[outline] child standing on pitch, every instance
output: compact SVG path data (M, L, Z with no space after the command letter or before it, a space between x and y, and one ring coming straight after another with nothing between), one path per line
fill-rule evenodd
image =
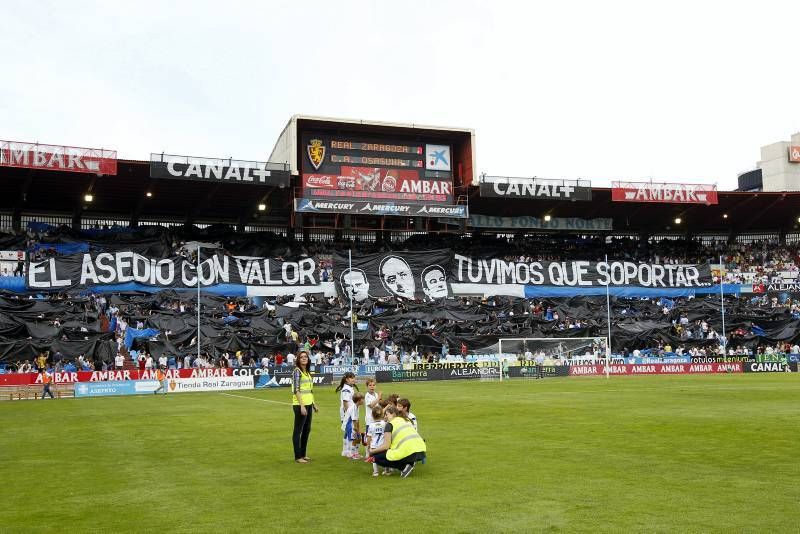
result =
M401 398L397 400L396 406L398 411L398 414L411 422L415 430L419 429L418 428L417 423L417 419L411 411L411 404L409 400L405 398Z
M357 390L355 374L351 372L346 372L342 377L341 381L335 391L340 394L340 420L344 428L345 420L345 415L352 403L352 398L355 390ZM345 435L341 455L347 457L352 457L351 443Z
M367 433L369 430L370 424L375 420L372 413L373 408L379 405L381 398L381 393L375 391L376 385L376 381L373 377L366 381L366 385L368 390L365 396L364 401L366 408L365 420Z
M361 442L361 437L359 417L359 407L364 403L364 397L359 393L355 393L352 397L349 407L343 419L341 428L344 432L344 440L348 447L348 453L346 456L355 460L362 458L358 451L358 446Z
M376 448L382 444L384 432L385 423L382 418L383 416L383 410L380 406L376 404L371 411L368 408L367 413L371 415L373 422L367 427L366 450L368 451L372 448ZM371 456L365 460L372 463L373 467L373 477L379 476L379 468L378 464L374 463L374 458ZM389 468L383 468L383 475L390 475Z

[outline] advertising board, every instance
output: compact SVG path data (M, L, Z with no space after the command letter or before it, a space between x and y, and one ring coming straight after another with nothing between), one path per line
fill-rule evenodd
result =
M451 368L422 369L386 371L376 371L375 376L377 382L405 382L447 380L475 379L488 378L500 378L500 367L496 365L493 367L473 367Z
M254 389L254 381L252 376L224 376L220 377L200 378L167 378L167 389L169 393L197 392L204 391L222 391L248 389Z
M74 397L92 397L109 396L132 395L152 394L160 385L159 381L155 380L118 380L114 381L84 382L77 384L74 388Z
M717 185L707 184L650 183L646 182L620 182L614 181L612 185L612 201L617 202L679 203L684 204L697 204L714 205L718 203Z
M691 374L726 373L743 373L743 362L733 362L731 363L700 363L633 365L626 364L614 365L579 365L569 366L569 376L605 375L608 366L608 374L615 375Z
M403 368L403 366L399 364L369 364L365 365L340 365L336 366L332 365L322 366L321 371L325 374L331 374L338 377L342 376L345 372L351 372L359 376L372 376L378 371L388 371L399 370Z
M274 374L273 378L275 383L279 386L284 387L291 387L292 383L292 374L290 373L279 372ZM312 373L312 379L315 386L322 385L331 385L333 382L333 374L329 373L321 373L323 374Z

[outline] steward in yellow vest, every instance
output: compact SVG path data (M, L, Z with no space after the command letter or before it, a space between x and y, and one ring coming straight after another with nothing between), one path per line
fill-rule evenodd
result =
M314 402L313 387L313 378L309 370L310 364L309 354L305 351L299 351L296 360L296 366L292 375L292 406L294 414L294 426L292 439L296 463L307 463L311 460L306 454L306 449L311 427L312 415L319 410Z
M397 414L396 408L390 405L386 409L385 416L387 421L387 425L385 430L383 444L370 452L378 465L400 470L403 478L407 477L413 470L416 462L423 460L426 455L426 443L414 428L411 422Z

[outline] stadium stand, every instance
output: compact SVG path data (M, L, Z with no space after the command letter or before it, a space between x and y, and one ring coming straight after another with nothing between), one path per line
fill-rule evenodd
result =
M197 354L197 294L190 290L88 292L84 290L41 293L25 289L24 276L5 273L7 282L0 298L0 359L4 372L28 371L38 354L47 353L54 369L106 370L112 368L116 354L124 354L127 369L136 365L138 356L166 359L170 367L210 367L265 366L274 368L277 360L301 347L311 349L315 364L339 363L349 358L350 316L349 301L340 295L306 294L253 299L204 293L200 298L202 341L200 358ZM398 244L349 241L301 242L271 233L240 234L224 226L204 228L100 228L77 232L67 227L31 224L25 232L0 235L0 248L24 250L32 261L81 253L132 250L160 259L179 255L196 262L196 254L188 242L217 243L227 254L288 259L315 258L320 282L335 279L333 254L350 248L361 253L442 248L523 262L580 258L596 260L607 254L633 261L659 264L716 263L721 255L726 269L723 282L770 284L780 272L782 284L797 283L798 247L758 239L744 244L704 243L694 239L674 239L642 243L632 239L589 238L571 235L507 238L488 236L414 236ZM606 335L605 297L538 298L463 296L435 304L426 301L381 297L360 301L354 309L356 357L366 363L385 363L395 357L401 362L438 361L446 344L455 359L463 342L471 354L492 353L499 337L585 337ZM702 296L669 298L614 298L612 304L612 350L617 355L664 357L672 354L719 355L722 327L719 293ZM725 297L727 356L753 356L799 352L800 304L791 297L780 299L768 292ZM793 272L794 281L784 277Z

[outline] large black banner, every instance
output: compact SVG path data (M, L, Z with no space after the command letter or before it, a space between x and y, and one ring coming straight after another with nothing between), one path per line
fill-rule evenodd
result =
M427 299L434 300L449 297L451 292L446 273L450 272L451 250L445 249L421 252L396 252L353 256L351 268L347 255L334 254L334 269L338 291L343 297L348 299L352 296L354 301L361 302L370 297L382 297L391 296L409 299Z
M494 181L483 181L480 185L480 196L494 198L513 198L536 199L588 201L592 200L592 190L590 186L579 185L583 182L555 180L532 180L498 179Z
M542 262L517 262L498 259L476 259L455 253L451 279L452 283L479 284L520 284L544 286L591 287L614 286L634 286L658 288L687 288L711 286L713 282L709 264L687 265L670 265L642 264L626 261L592 262L588 261Z
M196 288L198 283L197 265L183 256L176 256L168 258L152 258L130 251L90 253L56 257L44 261L28 262L26 273L26 286L32 290L62 290L103 285L134 283L163 288ZM199 277L201 286L210 286L220 284L239 284L249 286L318 286L317 267L314 259L306 258L296 262L262 258L248 258L217 254L200 261Z
M158 154L151 154L150 169L150 176L154 178L167 179L175 179L277 186L288 186L290 179L290 171L279 164L274 164L266 162L227 160Z

